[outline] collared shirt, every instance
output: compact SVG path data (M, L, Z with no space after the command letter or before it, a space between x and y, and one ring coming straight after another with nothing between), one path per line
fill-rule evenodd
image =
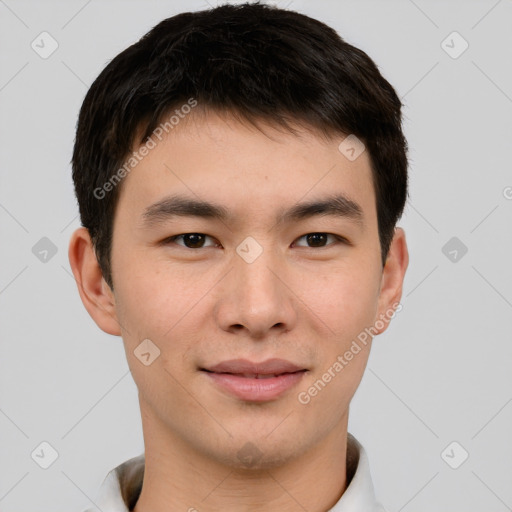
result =
M349 433L347 437L347 488L337 503L328 512L387 512L384 508L376 501L370 471L367 454L361 444ZM104 480L94 501L98 508L103 512L130 512L134 507L141 492L144 470L145 456L143 454L128 460L111 470ZM98 509L89 508L83 512L93 512Z

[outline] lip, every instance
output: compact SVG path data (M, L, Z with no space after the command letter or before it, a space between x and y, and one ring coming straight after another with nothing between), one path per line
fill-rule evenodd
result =
M257 402L275 400L285 392L298 384L308 370L283 359L271 359L261 362L254 362L244 359L224 361L208 368L201 368L202 372L221 389L243 400Z
M227 360L213 366L204 368L208 371L217 373L246 374L257 374L266 375L270 374L291 373L306 369L288 361L283 359L274 358L272 359L268 359L262 362L255 362L245 359L241 359Z

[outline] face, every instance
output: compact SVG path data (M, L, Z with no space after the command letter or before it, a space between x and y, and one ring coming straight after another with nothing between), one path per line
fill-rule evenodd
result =
M371 341L360 334L375 326L399 299L403 268L390 278L382 268L374 192L368 153L364 152L352 162L337 149L344 136L329 141L306 129L296 136L263 124L265 133L233 119L213 115L194 118L190 117L167 136L126 176L115 215L112 254L114 312L119 324L130 368L138 390L145 425L215 460L234 466L244 466L244 450L256 451L255 464L264 468L281 463L315 448L346 429L349 403L361 379L367 361ZM191 208L190 201L210 204Z

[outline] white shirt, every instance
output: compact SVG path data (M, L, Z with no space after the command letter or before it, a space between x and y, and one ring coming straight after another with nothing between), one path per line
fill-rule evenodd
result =
M347 476L348 486L339 501L328 512L387 512L384 508L376 501L370 471L367 454L361 444L349 432L347 442ZM104 512L130 512L130 505L133 509L141 491L144 469L144 453L126 461L110 471L105 478L94 501L98 508L89 508L83 512L94 512L98 509Z

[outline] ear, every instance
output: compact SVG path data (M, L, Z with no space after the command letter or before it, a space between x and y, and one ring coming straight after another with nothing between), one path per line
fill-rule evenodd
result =
M375 322L376 326L384 324L382 328L377 328L377 334L380 334L386 330L392 317L392 314L395 309L402 309L398 305L402 296L403 282L408 265L409 258L405 234L403 228L395 228L395 232L382 273L380 293L379 298L378 315Z
M89 314L100 328L108 334L120 336L121 332L116 313L114 294L104 279L95 254L89 231L82 226L71 235L68 253L69 260L82 302Z

